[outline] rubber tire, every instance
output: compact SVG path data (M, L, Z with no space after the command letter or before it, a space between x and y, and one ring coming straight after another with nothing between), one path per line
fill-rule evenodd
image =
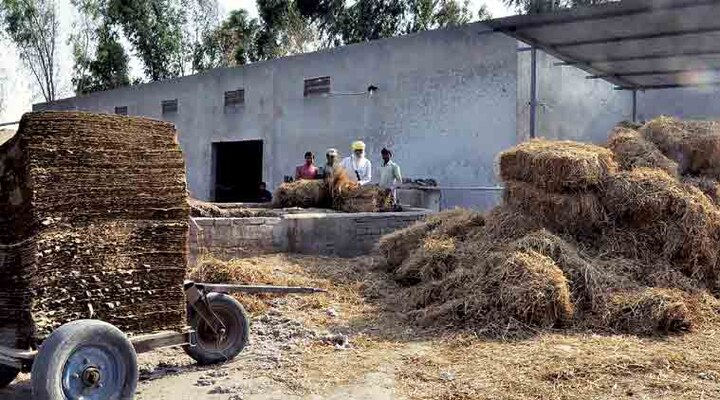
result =
M0 365L0 388L4 388L14 381L17 376L19 375L20 371L19 369L4 365Z
M120 367L125 369L126 377L117 396L106 400L132 400L135 394L138 380L137 356L133 346L124 333L112 325L98 320L78 320L63 325L54 331L42 344L32 366L31 377L33 400L68 400L63 392L62 385L62 375L65 364L69 357L80 347L90 344L112 345L124 355Z
M217 313L221 312L230 316L229 318L224 318L219 313L218 315L222 320L226 327L228 337L232 339L226 348L222 351L203 348L198 337L198 343L194 346L187 345L183 346L184 351L200 365L204 365L215 364L232 360L241 352L248 343L249 335L249 317L241 304L235 299L227 294L219 293L211 293L206 296L212 310ZM199 324L205 324L205 322L195 310L190 308L188 315L189 325L199 333L197 328Z

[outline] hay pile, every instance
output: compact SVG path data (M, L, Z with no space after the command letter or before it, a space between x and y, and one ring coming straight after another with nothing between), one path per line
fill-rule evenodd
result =
M328 175L328 179L320 180L299 180L294 182L282 184L276 191L273 197L273 207L280 208L298 207L307 208L331 208L339 211L351 213L364 212L379 212L392 209L392 198L389 192L377 186L371 185L360 186L357 182L350 181L343 168L338 166Z
M720 171L720 156L713 159L715 148L720 149L720 131L717 124L658 118L639 128L618 127L611 133L608 148L563 141L532 140L500 154L500 174L505 183L504 203L484 216L468 210L450 210L382 238L377 247L385 269L404 287L393 302L420 324L435 327L467 328L491 337L524 335L543 329L577 329L645 335L678 333L702 327L708 320L717 321L720 289L720 210L716 204L715 173Z
M24 115L17 135L0 147L0 195L3 199L0 209L0 261L0 328L15 332L19 341L41 338L62 323L81 318L102 319L129 333L147 332L182 328L185 324L185 304L182 286L186 268L186 242L189 210L187 205L184 162L172 124L145 119L83 113L42 112Z

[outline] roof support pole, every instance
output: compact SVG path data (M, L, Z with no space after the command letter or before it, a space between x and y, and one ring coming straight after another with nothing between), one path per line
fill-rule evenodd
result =
M529 127L529 135L531 139L536 138L536 122L537 98L537 49L534 45L531 50L531 60L530 83L530 104Z
M633 89L632 92L632 120L633 122L637 122L637 89Z

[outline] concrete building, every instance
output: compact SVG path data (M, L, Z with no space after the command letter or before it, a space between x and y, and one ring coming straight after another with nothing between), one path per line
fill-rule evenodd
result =
M304 151L315 151L321 164L327 147L336 147L346 156L351 142L360 138L368 144L368 155L375 166L373 175L377 181L381 147L393 149L406 177L434 178L443 186L493 186L497 184L495 163L498 152L528 137L529 63L528 52L518 52L518 42L502 34L492 33L486 25L477 23L461 27L427 32L342 47L233 68L214 70L192 76L34 105L34 109L85 110L159 118L176 123L187 162L188 184L192 195L200 199L238 201L251 199L261 179L273 189L302 162ZM573 68L553 66L553 57L540 55L538 67L538 136L602 142L617 121L631 119L631 97L628 92L614 91L611 85L601 80L585 80L583 72ZM449 190L442 192L442 207L467 206L485 208L497 202L497 191ZM647 117L664 112L686 116L693 114L673 102L642 94L639 116ZM717 115L717 108L708 105L702 115ZM688 105L696 100L690 91Z

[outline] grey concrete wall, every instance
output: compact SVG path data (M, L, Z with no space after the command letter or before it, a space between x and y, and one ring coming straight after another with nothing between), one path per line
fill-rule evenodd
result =
M637 98L638 110L638 120L644 120L649 119L661 115L669 115L683 118L704 119L720 119L720 91L718 86L708 87L654 90L642 92L638 92Z
M604 143L611 129L621 120L632 120L632 98L630 92L613 90L613 85L600 79L586 80L587 73L574 67L553 65L560 60L538 50L537 77L537 94L539 104L537 110L536 137L573 140L597 143ZM524 140L529 137L530 87L530 52L520 52L518 56L518 97L517 108L518 140Z
M221 69L193 76L62 100L48 105L37 105L36 109L71 109L110 112L117 106L128 106L128 114L161 118L161 100L178 98L178 114L168 120L176 123L187 161L188 183L193 196L210 200L212 183L212 142L260 139L264 142L263 179L273 188L302 161L302 155L307 149L322 155L327 147L337 147L347 155L351 141L361 138L366 141L370 158L376 165L374 173L377 182L380 149L385 146L392 148L406 176L434 178L444 185L491 185L495 183L494 160L498 151L514 144L517 65L515 41L503 35L479 34L488 28L479 22L458 28L427 32L253 64L239 68ZM371 98L366 95L303 98L303 79L327 75L332 77L332 91L336 93L365 92L370 84L380 88ZM226 113L223 106L223 92L245 88L245 106L237 112ZM448 193L444 200L449 205L471 206L474 201L456 193Z
M193 265L201 253L206 252L222 259L229 259L276 252L284 252L349 257L364 255L370 252L381 236L408 226L429 214L430 210L412 210L407 212L377 213L311 213L287 214L280 217L236 218L195 218L191 228L189 244L190 252L189 262Z

